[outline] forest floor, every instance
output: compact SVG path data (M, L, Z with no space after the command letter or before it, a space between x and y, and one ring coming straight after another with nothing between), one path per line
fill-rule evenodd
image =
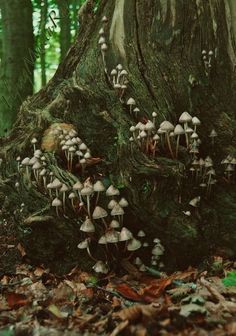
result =
M147 272L141 273L130 264L126 264L126 273L119 277L112 273L106 276L98 277L81 271L76 267L68 274L61 276L55 275L41 265L33 266L29 263L23 247L15 238L13 229L9 223L2 222L0 228L0 336L27 335L39 336L44 335L112 335L134 335L138 336L153 335L171 335L206 336L236 335L236 279L235 264L216 256L212 257L206 268L201 270L190 268L184 271L167 274L154 269L147 269Z

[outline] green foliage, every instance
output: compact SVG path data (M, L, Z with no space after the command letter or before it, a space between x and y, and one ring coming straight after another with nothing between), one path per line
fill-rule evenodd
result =
M229 272L226 277L222 280L223 284L227 287L232 286L236 286L236 271L231 271L233 272Z

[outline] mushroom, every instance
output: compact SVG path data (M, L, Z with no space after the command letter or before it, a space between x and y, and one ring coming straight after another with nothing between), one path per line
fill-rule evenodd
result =
M97 261L95 265L93 267L94 271L97 273L107 274L109 270L108 269L106 265L105 265L103 261Z
M103 16L101 22L103 23L107 23L108 22L108 18L105 16Z
M192 120L192 118L190 114L186 111L182 113L179 119L179 121L182 125L183 122L184 125L184 129L186 133L186 129L188 128L188 122L189 124ZM189 146L188 137L188 136L185 132L186 142L187 147Z
M168 148L173 159L174 159L174 155L172 149L169 135L171 131L175 130L174 129L174 126L168 121L164 121L160 126L163 131L165 132L166 136L166 137Z
M114 207L115 206L118 204L113 198L108 204L107 208L108 206L108 209L112 210Z
M114 229L119 228L120 228L120 223L118 221L114 220L112 220L109 226L109 227Z
M90 196L91 196L93 192L93 188L90 186L86 186L80 191L81 195L86 197L87 205L87 209L89 217L91 217L90 208Z
M81 195L81 191L83 188L83 184L79 181L77 181L73 186L73 190L77 192L78 192L79 197L80 201L80 203L83 203Z
M106 239L106 242L109 243L115 243L119 242L119 232L118 232L113 229L109 229L106 233L105 235Z
M201 197L199 196L198 196L194 198L189 202L189 206L190 205L193 207L197 208L199 205Z
M89 233L95 232L95 227L90 218L88 217L86 217L85 221L83 223L80 228L80 230L84 232Z
M121 230L119 238L119 241L127 241L133 238L133 234L125 227L124 226Z
M96 200L95 205L97 205L99 198L100 193L104 191L105 191L105 187L103 183L99 180L97 181L96 182L93 187L94 191L97 192L97 196Z
M93 212L92 217L92 218L96 220L101 219L103 222L106 228L107 228L107 224L104 218L108 216L108 214L106 210L99 206L96 206Z
M71 201L71 204L74 211L75 211L74 199L76 198L76 194L73 192L71 192L68 197Z
M112 185L110 185L106 191L106 196L111 197L112 197L120 195L120 194L119 190Z
M127 246L127 250L130 251L134 251L140 248L142 245L140 241L134 238L131 240L130 240Z
M132 107L136 105L136 103L134 99L133 98L129 98L127 102L128 107L129 105L130 111L130 115L132 112Z
M137 107L136 106L133 110L133 111L135 114L136 119L138 116L139 111L140 113L140 109Z
M116 83L117 70L115 69L114 68L111 72L112 79L113 85L114 87Z
M32 171L33 170L36 181L39 182L39 170L40 170L42 166L40 162L38 161L34 163L32 167Z
M31 141L32 146L33 144L34 153L36 150L36 143L38 142L36 138L33 138Z
M121 198L121 201L120 199L119 204L122 208L127 207L128 207L129 203L128 202L125 198Z
M30 158L27 157L23 159L21 163L23 167L24 166L26 169L26 174L28 178L29 179L30 179L30 175L29 168L30 164L29 161L30 163Z
M142 238L146 236L145 232L143 230L139 230L138 234L136 235L141 238Z
M153 121L154 126L155 125L157 114L158 113L154 112L152 113Z
M201 122L195 115L192 119L192 123L194 127L194 132L196 132L197 126L201 125Z
M185 134L183 127L179 124L177 124L174 129L174 133L177 137L176 148L176 158L178 158L179 145L180 137L181 135Z
M59 218L59 208L62 204L61 200L57 198L55 198L52 202L52 207L56 207L56 213Z
M63 204L64 212L65 210L65 203L66 193L69 189L66 184L63 183L60 189L60 192L62 192Z
M111 211L111 215L114 216L118 216L120 224L121 222L122 224L123 219L124 211L122 207L118 204L116 205L115 205Z
M211 138L212 146L214 146L215 139L218 135L216 131L214 130L216 129L212 129L212 130L209 136Z

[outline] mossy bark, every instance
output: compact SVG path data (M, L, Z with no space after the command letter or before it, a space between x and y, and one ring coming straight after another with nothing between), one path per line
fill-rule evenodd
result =
M181 267L199 262L203 258L214 253L236 256L236 208L235 203L236 189L234 184L225 182L220 162L228 154L235 155L235 58L235 39L233 23L234 9L227 0L184 0L144 1L138 0L122 1L101 0L98 11L84 19L76 41L48 85L22 105L18 119L10 136L4 144L2 153L7 159L2 168L1 190L8 198L10 204L3 203L12 212L12 203L16 209L22 201L26 204L24 212L17 219L23 241L32 260L49 264L61 270L77 263L81 266L87 264L86 253L80 255L76 248L79 238L79 230L75 220L56 219L46 197L29 185L23 184L20 199L13 187L17 178L12 160L20 153L30 152L29 140L34 136L40 137L45 129L54 122L72 123L78 131L80 137L87 142L95 157L100 157L104 160L89 172L106 174L116 185L124 186L124 193L128 199L131 209L126 218L127 223L135 232L144 227L151 242L156 235L161 239L166 249L165 262L169 267ZM193 180L187 177L190 158L183 148L177 161L170 158L168 153L163 153L154 160L129 145L129 127L144 117L150 119L153 111L158 112L157 121L169 120L176 124L179 116L185 109L203 121L199 133L202 141L200 157L212 156L218 176L217 185L209 197L202 196L199 209L187 216L182 212L189 210L189 201L200 193ZM125 98L133 97L141 111L139 118L131 115L125 103L121 103L109 82L105 73L100 50L98 46L98 32L101 27L101 19L105 14L108 19L105 30L108 47L105 59L108 72L120 62L129 73L129 83ZM203 49L213 50L215 55L209 75L206 74L201 54ZM52 220L36 221L27 226L23 224L25 218L31 214L52 215ZM219 135L213 147L208 136L214 126ZM56 160L49 154L52 165L66 179L67 173L59 168Z

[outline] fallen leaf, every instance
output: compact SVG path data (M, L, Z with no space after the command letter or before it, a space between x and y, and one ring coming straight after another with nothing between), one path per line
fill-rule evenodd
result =
M64 319L68 317L68 313L66 312L61 312L59 308L56 305L52 304L46 309L50 312L55 316L60 319Z
M123 296L128 299L135 301L142 301L142 297L128 285L126 284L120 284L116 286L116 291Z
M6 295L8 306L12 309L17 309L22 306L27 305L29 301L28 300L26 296L22 294L18 294L14 292L8 292Z
M189 304L185 305L184 304L181 308L180 313L181 316L188 317L193 313L197 313L204 314L207 312L206 308L204 306L200 306L196 304L192 303Z

